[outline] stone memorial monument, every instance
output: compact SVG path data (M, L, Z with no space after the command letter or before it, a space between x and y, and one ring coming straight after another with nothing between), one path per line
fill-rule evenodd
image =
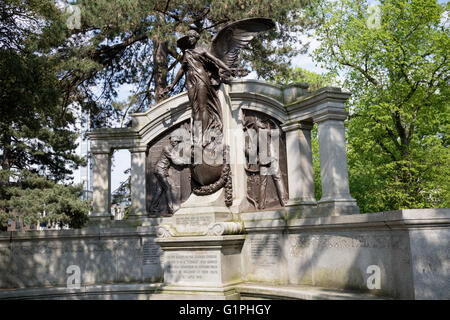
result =
M212 40L209 49L198 46L199 32L194 28L176 42L183 53L180 69L173 82L162 94L170 92L181 77L185 76L187 92L165 100L145 113L133 115L132 129L101 130L91 133L96 167L94 180L98 182L94 187L94 216L99 219L108 217L110 181L99 180L109 176L109 156L113 149L128 146L132 154L131 185L133 196L131 218L143 218L142 228L154 227L158 236L151 246L159 246L158 257L163 256L162 266L165 292L199 291L229 298L237 297L234 286L242 282L243 268L247 267L251 273L260 274L270 281L281 265L281 234L276 226L285 212L290 218L329 216L358 213L358 206L349 193L344 131L344 121L347 115L344 104L349 95L336 88L325 88L313 94L307 94L307 85L295 84L283 88L252 80L237 81L230 78L246 75L247 71L239 68L239 50L252 40L256 34L274 27L273 20L262 18L252 18L234 22L222 28ZM319 131L323 198L317 203L314 197L314 190L311 143L311 130L315 122L319 125ZM246 222L267 224L267 231L250 233L246 226ZM246 265L241 264L243 252L248 252Z
M248 72L239 67L239 51L258 34L274 27L273 20L262 18L250 18L230 23L218 32L207 49L198 46L199 30L192 27L177 43L183 54L180 69L173 83L162 94L168 93L184 75L187 91L163 100L145 112L133 114L131 127L116 129L96 129L88 134L92 143L93 169L93 208L88 229L76 230L0 234L0 290L0 298L173 299L252 299L256 298L335 299L372 299L378 297L404 299L450 298L448 244L450 237L450 209L405 210L359 215L359 209L349 190L344 124L347 117L344 104L351 94L330 86L309 93L307 84L297 83L281 86L255 80L239 80ZM116 149L128 149L131 154L131 210L126 221L111 221L111 154ZM311 139L311 130L316 123L318 130L322 198L315 200ZM68 267L79 271L81 288L66 287Z

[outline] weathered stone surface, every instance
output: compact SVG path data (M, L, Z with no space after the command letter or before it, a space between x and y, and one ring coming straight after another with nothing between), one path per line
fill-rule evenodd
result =
M450 299L450 228L446 228L426 229L428 228L414 229L409 231L410 244L412 267L412 275L414 286L414 299L441 299L446 300Z
M366 294L395 299L449 299L449 265L450 209L426 209L422 210L404 210L391 212L286 220L280 211L251 212L241 216L247 234L234 236L218 236L178 237L154 240L158 224L168 223L166 219L149 219L146 226L135 228L91 228L80 230L0 233L0 289L0 298L19 297L18 291L8 291L4 289L52 287L54 289L29 289L20 291L23 297L54 297L141 298L234 298L239 297L239 282L268 283L276 284L278 299L284 291L287 297L302 297L301 290L318 291L309 297L339 299L338 295L322 296L323 292L315 288L327 288L328 292L335 290L352 290L363 298ZM81 288L78 292L67 288L67 268L71 265L79 265L81 273ZM372 273L367 271L369 266L377 266L380 271L380 289L368 288L367 282ZM107 286L114 283L144 286L133 293L124 291L123 295ZM257 287L243 290L250 296L266 289ZM177 265L167 275L167 283L163 283L163 269ZM192 260L180 268L175 262ZM151 288L144 284L155 283ZM195 270L189 274L182 271Z
M152 264L157 264L159 259L156 254L150 258L147 252L144 260L144 244L156 235L152 233L140 233L133 229L112 229L107 232L97 228L84 230L44 231L40 232L14 233L12 243L6 243L4 238L0 240L0 270L2 270L0 277L0 288L42 287L47 286L62 287L67 285L68 278L72 273L68 274L66 269L70 266L79 267L81 283L85 285L92 284L142 282L146 279L160 280L162 276L161 268L154 267L150 271L147 266L152 258Z

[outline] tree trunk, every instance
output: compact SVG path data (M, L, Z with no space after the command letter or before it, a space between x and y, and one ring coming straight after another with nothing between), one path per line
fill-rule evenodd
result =
M155 89L155 98L157 103L162 92L167 86L167 80L168 60L169 62L168 53L168 42L161 42L154 40L153 43L154 48L153 55L153 70Z
M1 169L9 172L11 169L11 165L10 161L11 153L10 149L11 141L11 137L7 132L9 131L5 130L4 129L4 133L1 139L1 147L3 152L2 156L1 165ZM7 176L3 176L3 174L1 179L0 177L0 184L5 187L5 186L9 185L9 175Z

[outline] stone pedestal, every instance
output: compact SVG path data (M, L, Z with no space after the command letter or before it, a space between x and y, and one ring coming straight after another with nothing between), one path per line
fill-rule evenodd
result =
M162 294L168 294L180 298L192 298L200 294L207 298L238 299L239 295L233 286L241 282L241 252L245 237L244 235L223 235L221 236L178 237L158 238L156 242L164 252L164 281Z

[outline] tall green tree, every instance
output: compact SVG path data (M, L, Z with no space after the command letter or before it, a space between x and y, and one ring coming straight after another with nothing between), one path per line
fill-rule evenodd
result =
M8 0L0 4L1 29L0 38L0 135L1 169L7 171L25 169L43 171L56 181L62 180L71 171L66 165L69 161L75 166L83 162L70 151L75 147L76 134L70 128L76 121L71 109L61 103L61 86L58 76L60 61L51 54L51 50L65 39L62 14L51 1L28 1ZM1 183L8 183L7 179Z
M322 45L315 52L315 58L334 73L339 74L345 79L344 86L354 94L349 104L350 118L348 125L348 151L352 194L357 200L363 212L410 208L449 207L450 201L449 103L449 70L448 49L450 45L448 23L448 4L440 4L433 0L383 0L376 6L369 6L368 1L356 1L341 0L332 2L322 2L313 13L322 23L315 33Z
M27 195L53 190L53 192L65 193L66 197L58 197L60 201L70 202L68 194L78 194L78 190L54 183L63 181L71 171L84 161L74 154L77 135L74 131L76 118L70 105L63 103L63 86L60 77L62 58L54 54L55 48L62 45L66 38L65 16L52 0L5 0L0 3L0 169L0 212L1 228L5 228L5 222L13 211L20 214L28 214L32 208L40 207L27 205ZM26 177L37 174L49 181L45 187L40 183L34 184ZM89 210L67 215L73 218L73 225L78 226L78 222ZM41 212L33 211L35 216ZM62 219L64 223L68 219Z

